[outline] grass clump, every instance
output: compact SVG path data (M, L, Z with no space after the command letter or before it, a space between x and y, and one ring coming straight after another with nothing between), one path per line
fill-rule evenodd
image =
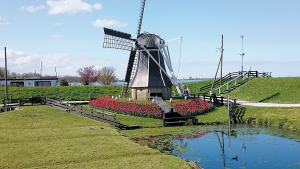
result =
M188 164L181 159L163 154L158 151L137 144L125 137L121 136L115 128L107 124L69 113L63 111L58 109L46 106L23 106L21 110L4 113L0 113L0 147L1 151L0 156L0 164L1 168L33 168L37 167L50 168L131 168L190 168Z

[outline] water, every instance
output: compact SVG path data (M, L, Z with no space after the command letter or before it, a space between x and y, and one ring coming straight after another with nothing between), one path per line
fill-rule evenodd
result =
M172 136L171 141L172 139L172 145L164 148L164 150L169 149L171 155L195 161L205 168L300 168L300 133L296 132L273 128L267 128L262 126L238 125L232 127L230 131L230 138L227 126L218 126L213 128L207 128L207 131L201 131ZM150 147L156 147L150 144ZM167 138L163 140L166 142Z

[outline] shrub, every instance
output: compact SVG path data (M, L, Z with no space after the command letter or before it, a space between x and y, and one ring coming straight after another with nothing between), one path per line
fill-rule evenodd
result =
M69 86L68 81L66 79L62 79L60 82L60 86Z

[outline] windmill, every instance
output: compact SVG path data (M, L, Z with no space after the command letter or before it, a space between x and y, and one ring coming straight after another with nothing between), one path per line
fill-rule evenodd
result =
M148 32L140 33L145 5L146 0L142 0L141 3L140 12L137 30L137 35L136 40L132 38L131 34L126 33L114 30L108 28L104 28L104 37L103 48L110 48L126 50L130 51L130 53L124 83L121 94L126 97L128 88L131 88L131 95L132 99L138 100L142 100L149 99L154 96L159 96L165 99L169 99L171 96L171 87L174 83L180 96L182 92L177 82L172 66L168 48L168 43L159 36ZM171 75L170 77L166 71L165 64L166 64Z

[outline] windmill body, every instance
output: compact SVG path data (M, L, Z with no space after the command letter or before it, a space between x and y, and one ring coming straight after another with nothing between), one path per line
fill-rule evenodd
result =
M132 35L122 32L121 32L107 28L104 28L104 33L105 35L103 45L104 48L108 48L121 49L130 51L129 59L123 87L121 95L126 96L129 87L131 90L131 95L132 99L138 100L142 100L149 99L154 96L159 96L165 99L170 99L171 95L171 87L174 83L179 94L181 94L181 90L178 85L177 80L173 71L170 57L167 44L164 40L157 35L145 32L140 34L141 27L143 14L146 0L142 0L140 16L138 26L137 35L137 39L132 39ZM171 78L166 71L166 64L171 74Z
M168 76L165 72L166 72L165 64L163 56L159 49L158 45L164 43L164 40L158 36L154 34L146 33L141 33L137 39L137 50L136 54L137 60L136 71L128 86L131 88L131 97L138 100L149 99L154 96L158 96L168 100L171 96L171 89L172 83ZM143 48L139 46L145 46ZM159 65L155 64L159 62ZM149 56L148 51L150 54Z

